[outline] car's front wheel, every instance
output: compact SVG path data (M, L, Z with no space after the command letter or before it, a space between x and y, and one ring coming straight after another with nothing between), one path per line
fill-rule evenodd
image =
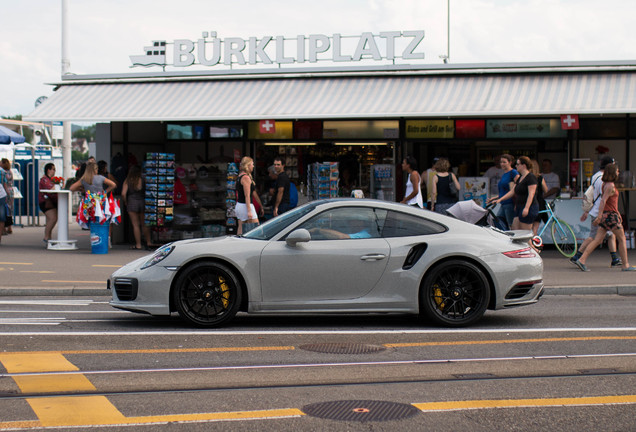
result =
M452 327L458 327L470 325L480 319L486 311L490 298L489 283L483 272L474 264L460 260L451 260L443 263L432 269L430 273L425 277L420 293L420 305L422 315L436 323Z
M173 293L173 301L180 316L187 321L197 326L206 327L219 326L226 323L235 316L241 303L241 289L239 280L233 271L223 264L212 262L199 262L187 268L177 279Z

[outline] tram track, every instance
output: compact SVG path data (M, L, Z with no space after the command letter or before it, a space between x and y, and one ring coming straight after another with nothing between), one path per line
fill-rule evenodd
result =
M191 367L116 369L7 373L0 374L0 379L22 379L32 377L52 379L74 376L93 377L103 385L113 381L114 377L119 378L114 385L135 382L130 376L156 374L166 378L152 388L142 388L140 384L135 388L123 388L119 390L93 390L30 392L0 391L0 400L48 397L130 395L141 394L164 394L188 392L238 391L277 389L288 389L438 383L451 383L485 381L556 379L590 377L636 377L636 366L624 367L635 362L620 363L621 360L635 358L636 353L606 353L598 354L473 358L419 359L392 361L373 361L239 365L226 365ZM541 373L527 372L527 362L574 361L558 371L549 372L555 368L546 369ZM336 378L328 372L336 368L358 368L358 371L374 370L373 376L363 373L346 375L359 377L354 379ZM245 383L236 378L236 372L252 372L266 383L255 385L249 377ZM267 383L267 373L273 371L283 371L289 382ZM207 380L212 372L216 385L200 386L191 383L200 383L203 373ZM453 366L434 373L429 369L417 370L423 366L440 367L438 366ZM225 372L234 377L232 385L217 374ZM319 370L318 374L312 374L310 379L304 371L308 369ZM504 371L496 366L503 361L509 367ZM473 365L468 369L454 367L468 363ZM520 363L518 368L509 368L513 363ZM394 375L407 371L406 375L398 377ZM613 363L616 359L620 365Z
M615 377L636 376L636 371L622 372L611 372L610 371L584 374L579 373L544 375L490 376L463 376L441 379L413 379L391 380L370 380L366 382L354 381L345 382L303 383L268 385L230 386L221 386L211 387L158 389L146 390L141 389L114 391L31 393L8 394L0 392L0 401L39 398L49 398L75 396L100 396L143 395L209 392L271 390L300 389L334 387L351 387L435 383L440 384L449 383L499 381L560 379L574 378Z

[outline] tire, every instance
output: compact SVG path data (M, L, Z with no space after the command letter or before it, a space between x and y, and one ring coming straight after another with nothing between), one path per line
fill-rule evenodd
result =
M420 293L420 306L422 315L435 323L450 327L458 327L467 326L476 322L482 317L488 306L490 299L490 285L484 273L472 263L460 260L451 260L443 263L432 269L425 277Z
M557 224L557 220L552 222L551 233L554 244L561 254L568 258L574 256L577 250L577 242L575 233L567 223L561 220L558 220L561 226L560 230Z
M178 276L173 293L173 301L181 318L193 325L200 327L211 327L220 326L230 321L237 314L241 301L241 285L234 272L223 264L212 262L199 262L188 268Z

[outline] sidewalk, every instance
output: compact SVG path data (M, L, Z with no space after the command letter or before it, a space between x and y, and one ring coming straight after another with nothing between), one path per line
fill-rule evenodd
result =
M106 290L106 280L117 268L133 260L151 253L147 251L130 250L128 245L113 245L108 254L98 255L91 253L89 231L85 231L73 222L69 227L69 239L77 240L78 251L59 251L47 250L45 244L42 240L44 227L13 227L14 234L3 236L0 246L0 296L47 295L53 296L66 295L109 296L110 292ZM610 257L606 248L595 251L588 260L589 272L582 272L554 249L547 249L541 254L544 261L544 281L546 288L546 294L625 294L636 295L636 275L631 272L622 272L618 269L609 267ZM636 250L627 250L631 265L636 265Z

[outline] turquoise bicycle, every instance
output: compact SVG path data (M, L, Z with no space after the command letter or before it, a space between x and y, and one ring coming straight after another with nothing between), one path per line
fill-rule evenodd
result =
M543 241L541 237L546 229L551 225L551 234L554 244L561 254L569 258L575 255L577 248L577 241L576 236L572 228L565 221L558 219L554 213L555 204L554 202L546 203L546 209L539 212L540 213L549 213L549 220L543 226L538 234L532 238L533 245L538 248L543 247Z

